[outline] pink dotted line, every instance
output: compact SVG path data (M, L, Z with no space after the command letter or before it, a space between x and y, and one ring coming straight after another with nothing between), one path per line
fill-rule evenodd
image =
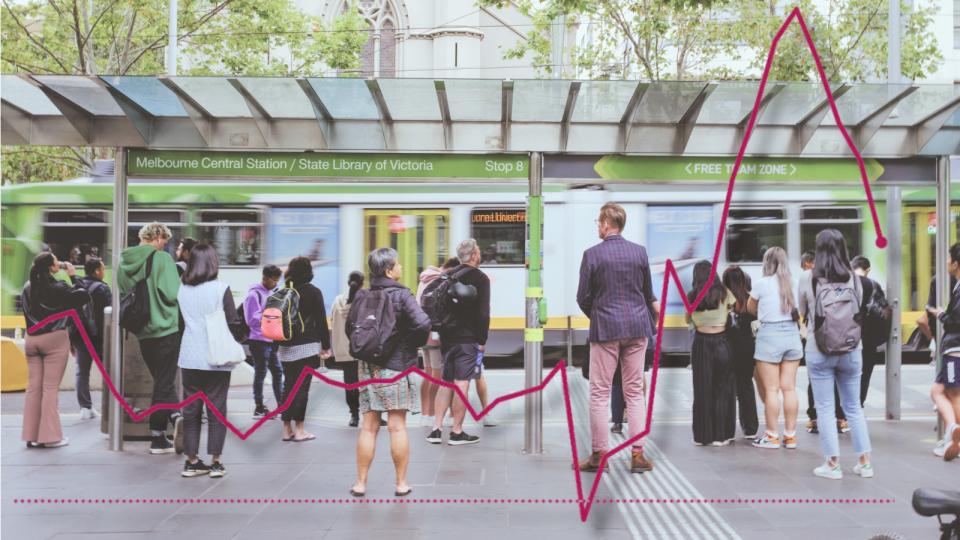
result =
M199 499L186 498L182 499L13 499L14 504L168 504L173 503L240 504L245 503L262 504L266 503L311 504L360 504L381 503L392 504L396 503L451 504L461 503L472 504L584 504L586 500L564 499L365 499L361 498L345 499ZM894 503L894 499L594 499L592 503L695 504L760 504L783 503L839 504L875 504Z

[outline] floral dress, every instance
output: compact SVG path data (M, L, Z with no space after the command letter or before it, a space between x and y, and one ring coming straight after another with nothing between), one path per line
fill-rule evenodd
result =
M369 384L359 388L360 412L400 410L406 410L414 414L419 414L421 410L418 386L409 374L393 383L385 384ZM391 379L398 376L401 372L381 367L363 361L358 359L358 379L360 383L372 379Z

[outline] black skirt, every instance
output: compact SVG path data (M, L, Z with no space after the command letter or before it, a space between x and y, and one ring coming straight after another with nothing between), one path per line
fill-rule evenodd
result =
M735 372L733 364L732 351L726 333L708 334L695 331L691 354L694 399L693 410L693 422L694 442L706 445L735 438L736 394Z

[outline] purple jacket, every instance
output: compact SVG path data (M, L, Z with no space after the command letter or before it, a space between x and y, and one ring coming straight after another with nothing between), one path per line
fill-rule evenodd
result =
M243 303L244 316L247 324L250 328L249 339L271 343L272 341L263 337L261 329L261 320L263 307L267 299L272 291L263 286L260 282L255 282L250 285L248 289L247 295Z
M657 299L652 289L650 268L645 248L625 239L620 235L610 235L603 242L586 250L581 265L577 301L581 309L590 319L589 341L594 342L633 338L650 338L656 334L652 322L653 304Z

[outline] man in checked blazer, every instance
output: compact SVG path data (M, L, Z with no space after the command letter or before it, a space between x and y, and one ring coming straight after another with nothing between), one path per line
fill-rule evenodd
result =
M590 345L590 414L592 455L577 465L582 472L597 472L602 457L608 450L608 413L612 380L619 360L623 381L623 391L628 413L629 439L639 435L646 427L646 405L643 376L645 353L650 338L656 335L651 314L659 315L660 305L652 289L650 268L645 248L623 238L622 234L626 221L626 212L617 203L606 203L601 209L597 224L599 236L603 241L585 251L581 265L577 301L581 309L590 319L589 339ZM633 442L631 472L640 473L652 470L653 464L643 456L644 437Z

